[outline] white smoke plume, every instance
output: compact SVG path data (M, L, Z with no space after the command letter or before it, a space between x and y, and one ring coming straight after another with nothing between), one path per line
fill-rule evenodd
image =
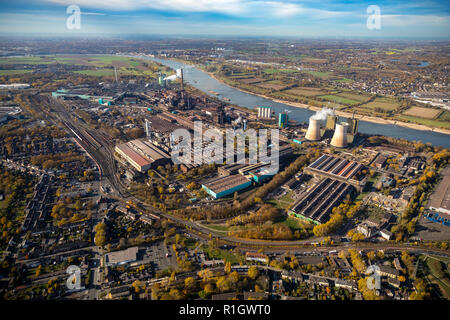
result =
M174 75L169 76L164 78L164 80L173 81L174 81L178 78L181 78L181 69L177 69L176 72L176 74Z
M324 107L319 111L317 111L314 115L310 117L310 119L317 120L322 120L322 121L327 119L328 115L332 115L333 116L335 115L335 111L334 110L329 108Z
M174 81L178 78L177 77L176 75L170 75L172 76L165 77L164 80L173 81Z

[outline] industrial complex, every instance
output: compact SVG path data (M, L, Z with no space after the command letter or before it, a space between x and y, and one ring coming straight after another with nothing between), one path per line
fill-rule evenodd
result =
M167 163L171 161L170 156L149 142L143 139L137 139L116 146L115 150L117 155L121 157L127 162L135 169L139 172L144 172L150 169Z
M202 188L209 194L215 198L220 198L234 193L242 190L252 185L251 181L246 177L242 175L237 174L216 178L207 182L202 185Z

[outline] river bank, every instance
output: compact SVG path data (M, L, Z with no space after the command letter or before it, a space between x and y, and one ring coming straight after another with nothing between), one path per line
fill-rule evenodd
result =
M365 121L380 124L386 124L400 126L411 129L425 131L430 131L450 135L450 130L439 128L429 127L424 125L412 123L404 122L396 120L391 120L363 115L360 115L355 113L354 118ZM216 80L227 86L245 93L250 94L279 103L282 103L293 107L305 109L313 111L319 111L323 108L308 105L300 103L292 102L274 98L263 94L259 94L236 87L232 86L221 79L214 74L203 69L200 69ZM338 116L346 118L351 118L354 114L337 110L335 112Z

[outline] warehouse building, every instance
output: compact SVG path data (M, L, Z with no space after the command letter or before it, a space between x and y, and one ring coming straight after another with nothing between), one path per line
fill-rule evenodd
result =
M339 205L345 198L347 194L352 194L355 188L351 185L335 179L325 178L318 183L312 188L302 197L295 202L289 212L290 215L312 222L316 224L323 223L327 220L333 208Z
M130 247L129 249L113 252L112 252L105 254L105 265L108 266L114 266L121 265L137 261L138 260L138 256L139 248L137 247Z
M244 189L251 186L252 184L250 180L244 176L235 174L236 175L232 175L216 178L211 180L203 184L202 183L202 188L209 194L215 198L219 198L224 197Z
M228 164L218 168L218 173L222 176L227 176L235 174L237 174L239 170L247 166L247 164L245 163L237 163L239 164L231 163L233 164Z
M324 154L315 161L305 169L305 172L317 176L334 179L350 184L354 186L359 190L363 188L365 184L367 179L361 175L361 171L365 168L362 164L337 157L325 154Z
M144 140L137 139L116 146L115 150L118 155L126 161L135 169L139 172L145 172L151 168L152 168L169 163L171 160L170 156L149 142Z
M429 206L429 212L425 215L430 221L437 222L450 227L450 167L446 167L443 173L443 178L436 189L436 190L432 195L430 199Z

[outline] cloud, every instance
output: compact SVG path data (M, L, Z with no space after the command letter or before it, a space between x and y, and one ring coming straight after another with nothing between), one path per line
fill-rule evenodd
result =
M77 0L77 5L83 8L105 9L115 11L131 11L145 9L178 11L193 12L218 12L232 14L239 13L243 8L244 1L240 0L108 0ZM44 1L57 4L70 6L75 1L71 0L44 0Z
M431 26L443 26L447 25L448 27L450 21L448 16L428 15L381 15L381 23L382 27L385 26L394 27L421 26L426 26L424 25Z

